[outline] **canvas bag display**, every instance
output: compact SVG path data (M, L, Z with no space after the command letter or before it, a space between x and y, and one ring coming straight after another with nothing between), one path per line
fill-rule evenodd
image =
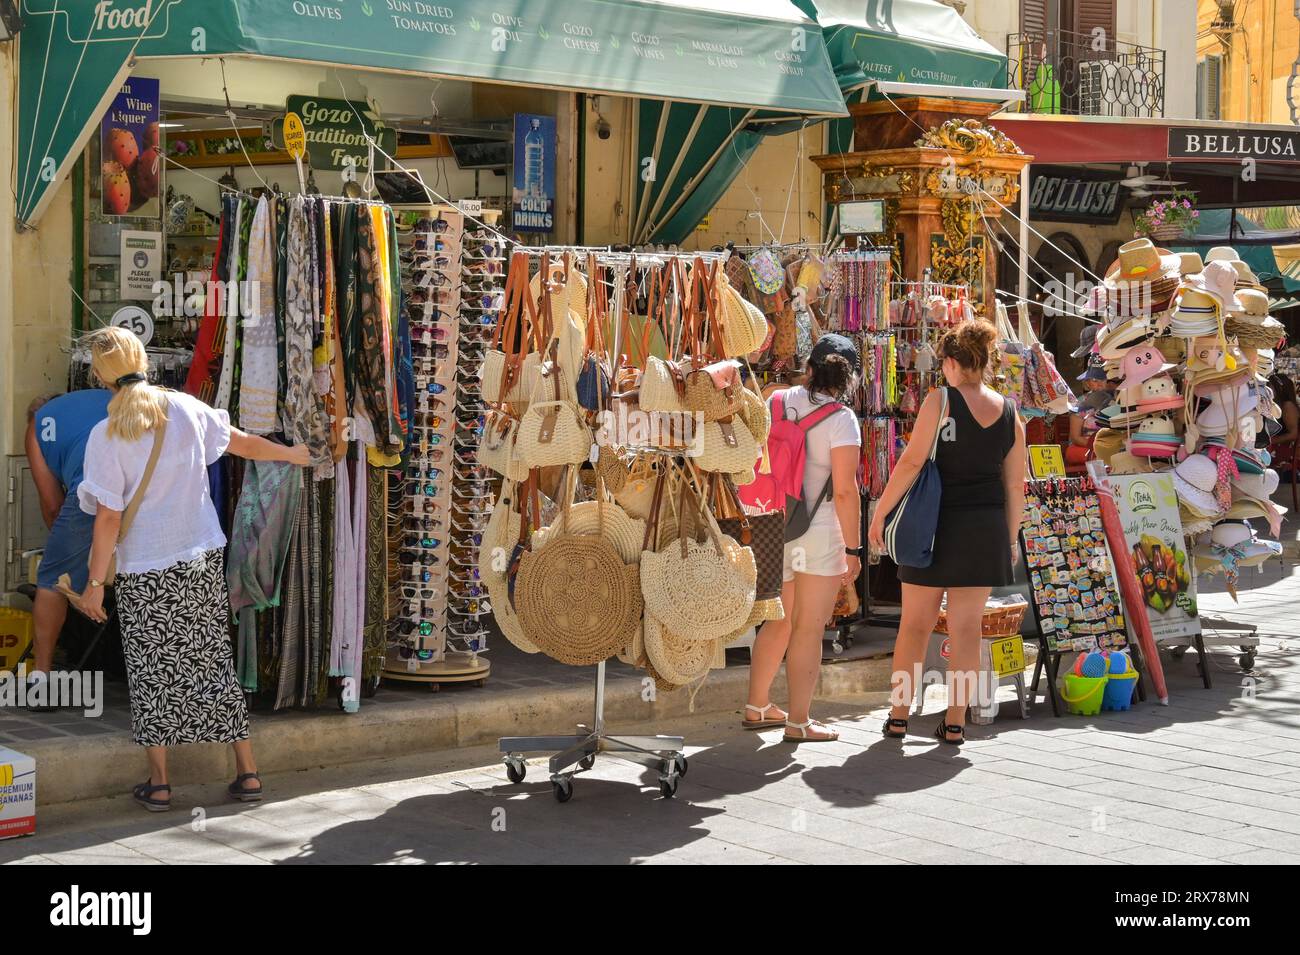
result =
M941 406L935 436L927 459L903 497L886 517L884 524L884 540L886 552L899 566L922 568L930 567L933 557L933 547L938 520L942 489L939 470L935 460L939 439L948 416L948 389L940 388Z

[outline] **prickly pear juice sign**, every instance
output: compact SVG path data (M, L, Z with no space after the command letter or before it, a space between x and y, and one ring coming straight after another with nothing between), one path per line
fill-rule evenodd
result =
M121 88L101 121L101 211L105 216L116 217L126 216L158 219L160 215L160 192L163 166L160 137L160 85L158 79L130 78Z
M1115 497L1127 548L1131 554L1146 613L1156 640L1191 637L1201 630L1197 609L1194 568L1184 537L1173 480L1168 474L1140 474L1107 477Z

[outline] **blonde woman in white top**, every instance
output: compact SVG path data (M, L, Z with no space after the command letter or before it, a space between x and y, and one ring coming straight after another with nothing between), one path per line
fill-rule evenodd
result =
M103 621L104 580L116 549L115 592L130 694L133 739L146 748L151 777L133 789L133 798L152 812L171 808L165 747L192 742L227 742L233 745L238 777L228 790L233 799L255 802L263 794L249 738L247 707L235 673L228 631L229 607L222 550L226 541L209 494L207 467L227 452L255 460L276 460L304 466L310 461L306 446L285 447L230 427L228 415L190 396L158 388L147 383L148 358L140 340L126 329L111 327L87 335L94 375L113 393L106 420L96 426L87 442L83 480L77 493L83 510L95 516L89 580L81 601L87 616ZM124 511L142 482L153 444L162 435L157 463L127 535L118 541Z

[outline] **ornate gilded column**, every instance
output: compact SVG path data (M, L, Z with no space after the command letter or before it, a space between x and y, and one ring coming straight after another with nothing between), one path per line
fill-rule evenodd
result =
M885 230L865 239L872 244L893 248L897 278L920 280L928 273L933 281L969 284L977 303L991 302L996 283L997 248L992 236L1002 234L1001 219L1012 236L1019 234L1014 220L1005 210L1014 211L1018 200L1020 170L1031 161L1008 136L986 121L995 104L919 97L890 101L875 101L849 106L854 122L854 152L813 157L823 173L825 201L832 205L860 199L884 199Z

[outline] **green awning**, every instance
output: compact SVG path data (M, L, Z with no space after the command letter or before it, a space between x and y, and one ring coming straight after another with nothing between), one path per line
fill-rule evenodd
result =
M19 222L33 223L125 77L131 57L242 55L332 63L347 66L727 106L807 116L844 115L843 101L818 26L785 0L495 0L491 5L460 0L358 0L291 3L286 0L138 0L22 0L25 29L20 33L16 184Z
M819 22L837 81L849 103L862 99L865 85L875 80L949 87L1006 89L1006 57L980 38L954 9L932 0L791 0L796 6ZM692 139L691 153L681 162L677 151L697 113L674 107L666 121L660 110L643 108L639 119L642 157L655 154L656 182L638 185L639 202L671 210L671 214L636 218L633 241L681 243L721 197L765 136L788 132L798 124L773 122L773 114L711 109ZM852 120L835 118L829 123L828 152L846 152L852 149Z
M853 90L872 80L918 83L940 86L1003 88L1007 87L1007 57L982 39L953 8L932 0L792 0L796 5L821 25L835 74L843 91Z

